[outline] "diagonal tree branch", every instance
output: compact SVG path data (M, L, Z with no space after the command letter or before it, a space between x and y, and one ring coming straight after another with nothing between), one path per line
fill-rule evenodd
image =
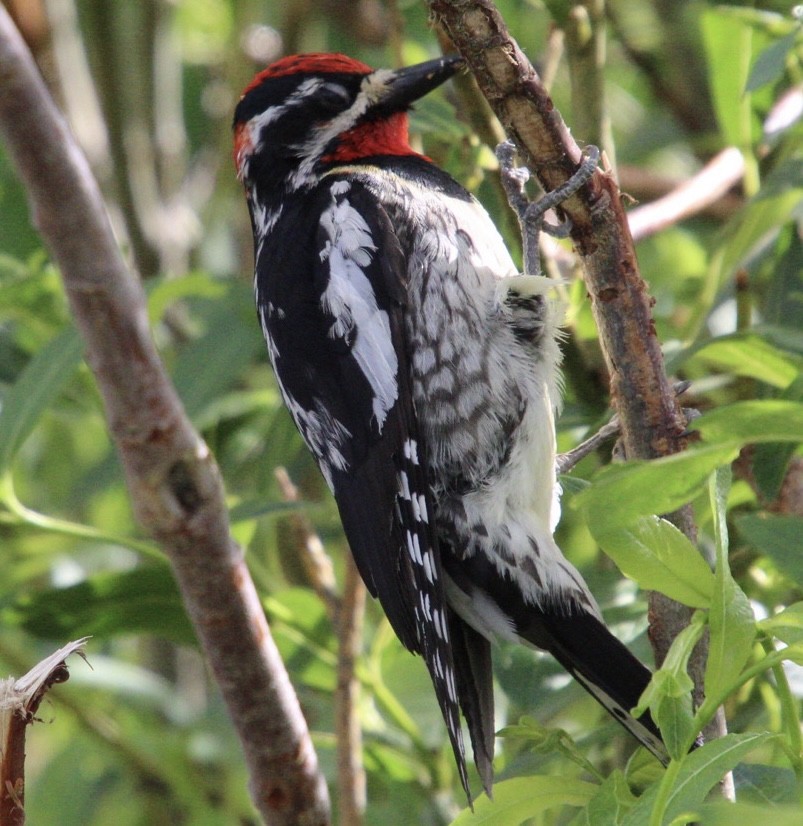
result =
M633 458L653 458L682 450L685 423L663 368L663 359L654 329L646 285L641 279L621 197L613 177L600 171L560 208L572 221L571 238L584 266L587 285L611 377L612 396L620 416L627 455ZM553 104L533 67L511 36L491 0L430 0L429 4L437 19L441 21L470 67L489 102L546 192L564 185L580 164L581 151Z
M585 280L610 377L612 401L620 421L623 444L628 458L647 459L674 454L685 448L685 420L665 371L663 357L655 331L648 288L641 277L621 194L613 176L598 169L589 182L559 207L572 222L571 239L584 268ZM434 17L443 26L472 71L480 87L532 172L536 175L546 193L564 185L580 164L581 152L535 70L511 35L492 0L427 0ZM650 635L658 664L662 662L674 637L688 622L691 610L656 593L650 595ZM700 645L690 667L698 703L701 699L706 651ZM669 517L694 541L697 533L689 507ZM724 717L720 716L717 733L724 733Z
M251 793L258 810L270 825L329 823L328 795L301 710L275 645L240 548L230 537L219 471L205 444L193 429L168 378L151 339L141 286L123 264L96 184L86 162L44 86L33 61L6 11L0 6L0 131L28 192L33 219L60 268L73 313L86 345L88 362L95 375L104 400L109 427L121 457L133 505L140 522L158 540L171 561L188 612L224 698L242 744L250 774Z

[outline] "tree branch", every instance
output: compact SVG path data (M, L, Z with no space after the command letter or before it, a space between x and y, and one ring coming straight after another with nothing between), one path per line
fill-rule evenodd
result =
M141 285L123 265L98 189L85 160L45 88L30 55L5 10L0 7L0 129L29 196L33 218L61 270L71 308L86 345L88 361L103 396L110 430L120 454L134 509L140 521L160 543L170 559L188 613L208 659L242 743L249 770L252 798L263 817L269 824L328 824L328 797L305 722L270 632L241 550L230 536L219 471L205 444L192 427L165 372L150 335Z
M665 371L651 313L651 301L645 281L641 278L621 194L612 175L598 170L590 181L560 207L572 223L571 239L585 271L585 281L610 377L612 402L620 419L624 449L629 459L648 459L673 454L685 448L685 420ZM509 33L503 19L491 0L429 0L430 8L466 60L487 99L546 193L564 184L578 168L582 153L529 61ZM651 638L657 662L661 664L671 641L688 622L688 608L657 595L651 602ZM689 508L669 517L694 540L696 531ZM701 694L705 656L702 649L691 674Z

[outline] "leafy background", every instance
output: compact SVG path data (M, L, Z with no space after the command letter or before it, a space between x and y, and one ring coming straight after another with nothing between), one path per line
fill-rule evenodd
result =
M801 671L789 663L785 680L771 638L791 644L789 658L800 660L800 610L754 625L801 600L803 335L803 124L803 36L786 3L619 2L609 2L604 79L611 138L606 147L628 192L643 203L694 173L719 149L737 146L745 158L744 182L713 208L638 243L638 252L671 374L693 381L686 402L707 413L699 423L704 441L688 456L637 467L601 469L609 457L593 454L566 481L559 543L587 578L615 632L649 662L644 596L599 549L601 545L629 576L703 610L721 653L705 679L710 693L724 697L734 739L696 764L679 760L678 777L633 796L658 778L658 767L631 753L634 745L549 659L506 645L495 651L500 729L497 803L460 823L667 823L690 807L711 823L724 822L717 806L698 810L719 769L735 765L742 823L766 822L766 806L779 805L773 823L799 822ZM418 2L283 3L225 0L78 2L6 3L16 13L51 88L70 118L103 188L122 245L146 282L153 332L181 397L222 466L234 524L312 730L325 773L334 779L335 642L324 606L309 588L298 558L293 519L302 513L317 530L341 580L344 543L334 507L279 400L251 302L251 228L230 160L230 117L237 95L255 70L286 51L344 51L376 66L417 62L437 52L424 5ZM255 823L237 743L197 648L165 560L134 522L97 394L55 272L29 220L26 199L6 159L0 158L0 668L16 675L68 640L90 634L89 668L75 658L70 682L53 691L29 737L27 802L30 822L46 824ZM375 604L368 604L360 677L369 824L448 824L464 804L423 664L402 650ZM519 242L499 199L491 152L455 114L451 90L441 90L418 105L412 119L417 141L482 199L516 250ZM606 383L587 298L579 280L567 290L567 401L558 428L561 449L570 448L607 418ZM574 4L501 0L497 5L526 52L537 59ZM718 574L700 568L682 539L648 515L668 511L689 497L694 500L702 547ZM553 98L581 142L584 114L564 59L554 75ZM272 472L283 465L303 493L300 504L286 505ZM679 650L673 678L682 686L683 650ZM543 727L566 729L575 747ZM779 131L769 128L785 111L792 113ZM683 725L691 725L690 711L674 710ZM732 478L712 472L733 462Z

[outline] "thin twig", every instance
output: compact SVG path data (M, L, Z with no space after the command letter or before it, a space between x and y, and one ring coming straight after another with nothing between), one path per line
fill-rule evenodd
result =
M584 0L573 5L566 18L565 44L571 87L572 115L574 131L587 142L598 146L605 154L612 169L616 168L615 151L606 99L604 72L606 53L605 3L600 0Z
M339 623L340 599L337 593L333 564L325 549L319 536L309 521L303 514L294 513L284 517L292 525L295 542L295 549L299 553L303 569L311 586L325 606L330 620L335 627ZM294 503L300 500L298 489L291 479L286 469L280 466L274 469L274 476L278 483L281 495L285 502Z
M337 628L338 639L337 684L335 695L335 726L337 743L338 799L339 823L360 826L363 822L366 803L366 781L362 758L362 737L358 705L360 685L355 673L355 665L362 648L362 635L366 590L350 553L346 558L344 584Z
M336 592L333 566L320 538L308 519L301 514L292 514L285 518L292 522L297 551L310 584L325 606L338 641L337 680L334 698L337 759L339 823L357 826L362 823L366 804L366 782L362 759L362 738L358 708L359 682L355 674L355 665L362 648L362 633L366 591L351 554L346 554L343 592L341 597ZM298 490L284 467L277 467L274 472L283 499L288 502L299 502Z
M240 547L231 539L219 470L206 446L190 424L155 349L149 329L142 287L122 262L97 185L82 154L42 82L34 62L5 10L0 6L0 129L29 196L34 220L60 268L74 317L86 344L88 360L104 400L110 431L120 454L134 509L142 525L159 541L170 560L187 609L241 740L250 774L251 793L258 810L269 824L325 824L329 822L328 795L301 710L275 645Z
M664 196L652 202L631 210L628 215L630 230L634 240L639 240L660 231L704 210L722 197L741 180L744 173L744 158L740 150L730 146L719 153L697 173Z

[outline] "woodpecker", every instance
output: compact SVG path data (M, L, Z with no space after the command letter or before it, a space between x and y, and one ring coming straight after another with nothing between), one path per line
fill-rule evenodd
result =
M286 405L335 498L356 566L404 646L424 658L442 712L464 790L471 801L460 714L465 718L480 779L491 795L494 724L491 642L511 640L551 653L609 712L659 758L666 759L659 732L647 713L637 720L630 713L651 678L650 672L606 627L589 588L552 539L559 512L554 421L560 397L559 315L549 298L547 278L519 274L493 222L471 193L409 145L407 110L418 99L447 80L462 64L458 57L445 57L398 70L377 69L340 54L305 54L282 58L258 74L245 90L234 113L234 162L245 192L254 234L256 306L271 362Z

